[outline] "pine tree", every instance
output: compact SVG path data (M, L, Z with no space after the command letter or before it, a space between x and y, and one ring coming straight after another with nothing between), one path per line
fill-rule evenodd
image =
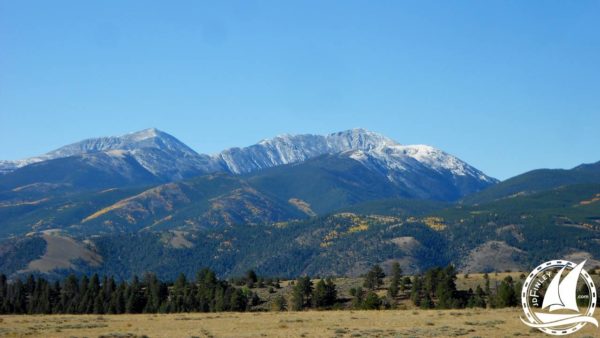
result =
M60 313L61 309L60 308L60 301L61 289L60 282L57 280L50 289L49 300L51 309L51 313Z
M483 277L485 282L484 286L485 288L484 290L486 295L489 297L491 296L490 281L488 273L485 273Z
M235 289L232 294L230 299L231 299L230 303L231 311L245 311L248 301L247 297L241 289Z
M420 301L420 303L419 305L421 309L430 309L434 307L434 304L429 293L425 293Z
M248 271L247 271L245 279L246 283L246 286L249 288L253 288L256 283L258 279L256 274L254 270L250 270Z
M328 306L327 301L327 293L325 281L322 279L317 282L313 292L313 298L312 296L313 306L316 308L322 308Z
M79 293L79 285L78 280L76 276L71 274L65 279L60 298L60 308L59 313L69 313L71 314L78 313Z
M405 292L408 287L412 284L412 282L409 276L405 276L402 280L399 288L401 292Z
M371 269L365 276L365 278L363 286L368 289L370 290L374 290L378 288L382 285L383 285L383 279L385 276L385 274L382 269L379 265L374 265Z
M104 294L102 293L98 293L95 298L94 300L93 307L93 313L96 314L103 314L105 313L104 304L105 303Z
M420 306L421 302L423 285L422 278L419 276L414 276L413 283L412 281L411 299L416 306Z
M113 293L115 293L116 289L116 283L113 277L106 277L106 275L103 279L102 288L103 302L104 300L103 306L104 310L106 313L110 313L109 311L109 307L111 303Z
M272 303L271 309L274 311L285 311L287 307L287 303L285 298L281 295L277 295L279 296L276 296Z
M89 278L85 275L83 275L80 281L78 297L78 305L77 312L75 313L82 314L86 313L88 306L88 300L86 297L87 294L88 296Z
M352 308L357 309L361 309L363 306L364 298L365 294L362 288L358 287L359 288L351 288L350 291L350 295L353 297L352 302Z
M6 276L4 274L0 274L0 313L6 313L8 312L5 307L8 302L7 297L7 288L8 290L7 280Z
M325 300L327 306L334 306L337 301L337 288L332 278L327 278L325 284L326 295Z
M11 310L12 313L17 314L25 314L27 311L27 288L23 282L19 279L18 279L7 292L9 298L13 299Z
M485 294L484 290L478 285L473 296L473 304L472 302L473 307L479 307L484 308L486 307Z
M163 298L163 294L162 284L157 278L155 274L151 273L145 273L144 278L143 284L145 285L144 295L145 293L146 303L143 310L144 313L154 313L158 312L162 302Z
M299 311L303 309L304 305L304 299L303 295L302 290L295 285L292 291L291 300L291 310L295 311Z
M391 298L395 298L398 294L402 280L402 276L401 274L402 272L400 266L398 262L394 262L392 265L391 278L390 286L388 290L389 295Z
M497 307L510 307L518 305L517 297L517 293L514 288L513 280L511 276L507 276L501 283L498 288L497 293L494 304Z
M28 314L33 314L35 310L35 303L38 299L35 299L33 295L36 289L36 282L35 278L31 275L29 275L26 281L25 288L26 294L30 296L28 297L27 298L27 310L26 310Z
M296 282L293 288L291 304L292 310L297 311L301 310L308 304L310 304L312 292L312 283L309 277L307 276L305 277L299 277Z
M379 309L379 308L381 304L381 300L374 291L369 291L366 295L362 304L362 308L366 310L372 310Z
M84 313L103 313L103 307L102 303L98 304L97 302L97 298L100 292L100 286L99 277L97 274L93 274L89 282L87 290L84 296Z
M142 292L140 283L138 277L134 275L126 293L127 293L127 297L125 307L125 313L141 313L143 309L145 302Z

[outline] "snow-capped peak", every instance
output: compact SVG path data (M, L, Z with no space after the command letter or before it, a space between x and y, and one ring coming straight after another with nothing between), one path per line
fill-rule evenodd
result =
M110 156L122 158L127 155L131 156L143 167L157 176L169 179L178 179L195 174L219 171L226 171L236 174L247 173L275 166L301 162L325 154L342 154L370 166L377 162L378 171L411 171L425 169L455 176L473 177L480 181L494 182L494 180L461 160L429 145L403 145L381 134L360 128L347 130L324 135L303 134L297 135L283 134L270 139L265 139L254 145L243 148L232 148L212 156L198 154L174 137L155 128L150 128L116 137L104 137L88 139L65 146L40 156L18 161L0 161L0 171L8 172L29 164L57 158L102 152Z
M325 154L333 154L344 153L354 159L363 162L372 159L376 159L392 170L408 170L417 162L424 166L440 172L449 172L453 175L463 176L467 175L480 176L485 180L494 181L492 179L455 157L428 145L403 145L381 134L361 128L357 128L324 135L303 134L297 135L283 134L270 139L261 140L258 144L244 148L232 148L215 155L215 158L223 162L223 166L233 173L246 173L266 168L285 164L296 163Z
M162 136L167 135L169 135L155 128L149 128L143 130L126 134L121 137L121 138L126 139L128 139L132 141L139 141L151 138L153 138Z
M428 145L411 145L387 144L367 152L361 150L352 152L349 156L356 160L366 164L371 161L377 161L384 164L387 168L401 170L411 170L415 161L425 167L436 171L443 174L448 173L455 176L470 176L488 182L495 182L496 180L487 176L480 171L454 156L443 151Z
M400 145L393 140L378 133L370 131L360 128L356 128L327 135L326 138L329 145L333 150L343 151L352 150L371 150L387 146Z
M201 173L209 169L213 171L221 169L211 162L209 156L199 154L172 136L155 128L150 128L140 131L117 136L91 138L65 146L36 157L14 161L0 161L0 171L8 172L30 164L64 157L92 155L98 153L103 153L112 157L124 159L126 155L130 155L144 168L155 175L164 179L180 179L194 173Z

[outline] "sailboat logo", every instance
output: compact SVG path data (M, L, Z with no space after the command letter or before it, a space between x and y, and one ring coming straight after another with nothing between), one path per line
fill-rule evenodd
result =
M583 268L586 261L576 264L561 259L544 263L533 270L524 283L522 291L522 304L526 317L520 319L524 324L552 335L565 335L573 333L579 330L589 323L598 327L598 322L593 316L596 305L596 291L593 281L588 273Z

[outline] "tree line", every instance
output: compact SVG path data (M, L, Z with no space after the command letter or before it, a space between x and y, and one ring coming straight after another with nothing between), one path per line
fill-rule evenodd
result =
M433 268L413 277L403 276L400 265L395 261L387 277L380 265L374 265L363 277L362 286L349 289L351 300L338 298L338 287L333 278L322 278L314 281L307 276L300 277L290 283L290 289L287 293L274 291L281 288L279 279L259 277L252 269L242 277L220 280L211 269L203 269L197 272L194 279L189 279L182 272L174 282L165 282L158 279L155 274L147 273L141 279L135 276L129 281L117 281L112 277L101 277L95 274L90 277L70 275L62 280L52 282L40 277L30 276L24 280L18 279L8 283L6 276L0 274L0 314L106 314L242 311L251 310L263 302L252 288L268 288L268 294L278 293L270 301L270 309L276 311L314 309L340 309L349 307L355 309L396 309L403 300L410 300L414 305L423 309L443 309L473 307L490 307L495 308L515 306L520 303L521 281L514 281L509 275L492 289L489 276L484 274L484 287L478 285L475 290L456 290L457 270L452 266Z
M352 307L356 309L382 309L397 308L399 299L409 298L415 306L425 309L442 309L484 307L499 308L517 306L520 302L520 291L522 286L521 282L515 282L511 276L507 277L492 289L490 285L490 280L488 274L484 274L484 288L478 285L475 290L457 290L456 284L457 272L454 266L450 265L444 268L440 267L431 268L422 274L416 275L411 278L407 276L402 276L402 270L396 261L392 265L389 285L385 296L379 296L377 292L383 285L386 276L382 268L378 265L373 266L364 277L363 287L354 288L350 290L352 301ZM520 279L525 279L523 274Z
M113 277L99 277L96 273L90 277L70 275L61 281L50 282L42 277L30 276L24 280L19 279L9 283L5 275L0 275L0 314L109 314L142 313L205 312L232 311L246 311L260 301L256 294L246 287L236 287L227 281L218 279L215 273L208 269L202 269L196 274L195 279L189 280L183 273L172 283L160 281L155 274L147 273L141 279L135 275L131 281L122 281L117 283Z

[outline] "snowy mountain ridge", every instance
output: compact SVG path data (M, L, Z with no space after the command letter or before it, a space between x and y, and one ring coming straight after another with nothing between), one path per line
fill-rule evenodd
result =
M229 171L238 174L246 173L274 166L301 162L311 158L326 154L344 153L351 158L366 163L370 157L386 163L389 170L408 170L414 166L415 161L422 165L429 167L439 172L449 172L457 176L471 176L486 182L493 183L497 181L459 159L436 148L426 145L402 145L380 134L359 128L330 134L325 136L308 134L298 135L281 135L271 139L262 140L257 144L244 148L232 148L224 151L214 156L216 159L220 159Z
M9 161L0 161L0 173L7 173L28 165L50 160L75 156L83 156L92 157L96 154L102 153L120 160L126 155L133 157L141 166L154 175L165 180L176 180L211 171L217 171L223 169L214 167L214 161L207 155L199 154L171 135L153 128L118 136L91 138L65 146L42 155L21 160Z
M199 154L174 137L154 128L115 137L91 138L65 146L40 156L14 161L0 161L0 172L7 173L30 164L60 158L100 152L113 157L131 156L144 168L154 175L165 180L176 180L201 174L222 171L238 174L244 174L276 166L302 162L325 154L341 154L384 173L392 181L399 179L403 172L433 171L443 175L466 177L485 183L493 183L497 181L459 159L436 148L425 145L402 145L383 135L363 129L352 129L325 135L317 135L309 134L293 135L286 134L263 140L253 145L242 148L231 148L214 155Z

